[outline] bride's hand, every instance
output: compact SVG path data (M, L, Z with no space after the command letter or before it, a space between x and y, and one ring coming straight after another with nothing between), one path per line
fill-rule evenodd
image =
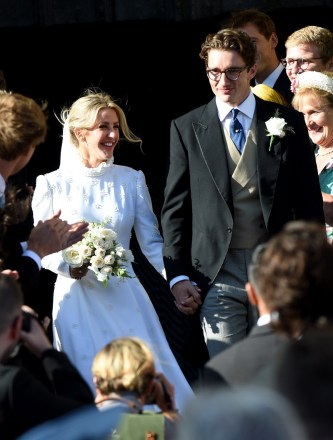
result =
M70 270L69 268L71 278L77 279L81 279L82 278L87 274L88 270L88 266L87 265L83 265L80 267L70 267Z

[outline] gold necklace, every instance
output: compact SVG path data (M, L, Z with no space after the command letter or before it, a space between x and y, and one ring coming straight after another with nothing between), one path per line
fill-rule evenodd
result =
M325 156L330 154L333 153L333 147L327 148L321 148L319 147L318 151L318 155L321 156Z

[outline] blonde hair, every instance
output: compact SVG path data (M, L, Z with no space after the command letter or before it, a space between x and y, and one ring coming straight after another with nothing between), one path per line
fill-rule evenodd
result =
M318 47L320 56L323 58L324 62L327 62L333 55L333 33L328 29L322 27L316 26L306 26L296 31L289 36L284 44L287 49L300 45L308 44L312 44Z
M93 361L92 370L96 386L104 395L108 395L113 392L130 391L134 392L140 396L147 390L149 384L155 375L155 366L152 353L147 344L138 338L132 337L118 338L109 343L97 353Z
M24 154L29 150L31 146L35 147L45 141L47 132L46 102L40 105L32 99L18 93L13 93L2 90L0 92L0 157L5 160L13 160Z
M333 82L333 72L327 71L322 72L304 72L299 75L299 82L301 87L296 87L296 92L293 98L292 103L293 108L299 111L300 106L304 98L306 98L310 96L314 96L318 101L318 107L323 103L328 104L330 108L333 108L333 93L323 89L320 81L321 77L325 79L325 76ZM312 77L310 81L302 81L302 75L307 78L308 76ZM318 78L318 85L316 88L316 84L313 80L313 77Z
M64 108L61 112L60 118L63 124L67 123L69 130L71 143L77 147L78 145L78 140L74 132L75 129L91 129L95 124L97 119L98 113L101 109L108 108L115 110L119 119L121 133L128 142L137 143L142 143L141 139L134 134L130 129L127 123L126 117L124 112L118 104L106 93L102 91L96 91L88 88L84 93L84 95L75 101L70 108Z
M288 106L288 102L286 100L279 92L272 88L264 84L257 84L256 86L252 87L251 88L253 93L257 96L264 100L280 104L286 106Z

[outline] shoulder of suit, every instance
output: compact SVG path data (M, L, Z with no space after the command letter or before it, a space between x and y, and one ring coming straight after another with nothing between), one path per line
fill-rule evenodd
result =
M206 107L212 106L212 105L216 107L215 98L215 96L211 101L193 109L182 115L181 115L173 120L179 122L179 121L183 121L194 118L196 119L208 108Z

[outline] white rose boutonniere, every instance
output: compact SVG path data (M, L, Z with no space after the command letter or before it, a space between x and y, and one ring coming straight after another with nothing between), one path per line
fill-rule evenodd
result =
M285 133L289 132L294 134L295 133L293 128L287 125L287 123L284 118L281 118L280 115L279 110L276 110L275 115L265 122L267 129L268 134L266 135L271 137L269 147L269 151L271 151L272 146L276 136L280 138L282 138L287 134Z
M133 255L131 251L123 248L121 244L117 242L117 233L111 229L105 228L102 224L94 223L90 223L88 232L86 233L81 241L62 251L64 261L72 267L80 267L83 265L87 265L89 269L93 271L99 281L103 282L105 287L110 276L114 276L122 281L126 278L133 278L128 273L126 263L130 263L134 261Z

